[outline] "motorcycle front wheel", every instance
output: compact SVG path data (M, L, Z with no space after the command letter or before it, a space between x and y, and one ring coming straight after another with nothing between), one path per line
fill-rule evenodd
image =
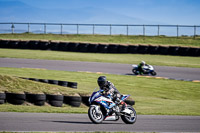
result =
M102 122L104 118L104 116L101 110L100 109L99 107L98 113L95 108L97 105L92 105L94 106L90 106L88 110L88 115L90 119L93 123L98 124L102 123Z
M124 123L129 124L134 124L136 122L137 116L135 109L131 106L130 105L126 107L130 110L131 110L131 114L126 114L121 116L122 119Z
M154 71L152 72L151 73L152 76L154 76L158 74Z

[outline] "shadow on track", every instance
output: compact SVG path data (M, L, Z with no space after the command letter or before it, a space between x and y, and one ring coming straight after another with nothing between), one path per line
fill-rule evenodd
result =
M48 122L52 122L61 123L65 123L78 124L93 124L95 123L90 122L86 122L74 121L45 121ZM111 122L107 123L109 122L107 121L104 122L100 124L123 124L121 123L115 123L117 122L109 123ZM94 124L96 125L98 125L98 124Z

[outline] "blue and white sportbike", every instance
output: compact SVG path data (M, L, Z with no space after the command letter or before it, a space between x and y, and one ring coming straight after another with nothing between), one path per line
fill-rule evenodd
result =
M90 106L88 110L88 115L90 119L92 122L97 124L102 123L102 121L118 121L121 115L121 119L127 124L132 124L136 122L137 117L135 109L131 106L127 104L124 101L131 95L125 95L121 96L121 100L120 101L118 104L114 103L111 99L106 97L102 95L101 90L95 91L94 89L94 91L89 99Z
M144 75L149 75L156 76L157 74L155 71L153 66L151 65L144 64L146 65L143 67ZM138 75L139 74L138 65L132 65L132 70L133 74Z

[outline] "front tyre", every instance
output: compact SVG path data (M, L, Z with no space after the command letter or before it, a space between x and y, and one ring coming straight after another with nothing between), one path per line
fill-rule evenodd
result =
M129 114L122 115L121 117L124 123L129 124L134 124L136 122L137 116L135 109L131 106L129 106L131 105L127 106L127 109L131 110L131 113Z
M88 111L88 115L90 119L93 123L98 124L102 123L102 122L104 118L104 116L101 110L100 111L100 107L96 105L93 105L89 107Z
M158 74L154 71L152 71L151 74L152 76L156 76Z

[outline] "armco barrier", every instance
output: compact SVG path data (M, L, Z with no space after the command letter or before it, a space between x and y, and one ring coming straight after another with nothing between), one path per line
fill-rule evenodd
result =
M170 55L189 56L200 56L200 51L198 47L189 47L171 46L163 46L143 45L132 45L124 46L126 45L102 44L90 44L86 43L68 42L61 42L41 41L37 41L30 40L30 41L10 40L0 40L0 48L22 49L28 49L47 50L65 51L78 52L83 52L102 53L123 53L142 54L151 54Z

